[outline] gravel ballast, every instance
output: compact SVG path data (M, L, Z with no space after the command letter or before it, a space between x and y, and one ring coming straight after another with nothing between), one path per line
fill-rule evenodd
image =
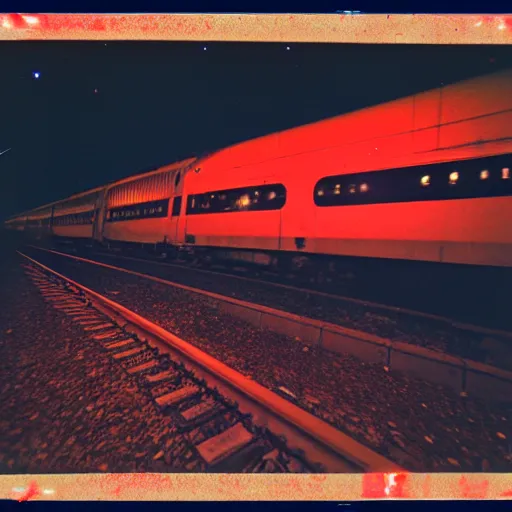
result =
M154 471L177 472L185 471L178 461L171 465L164 463L161 450L178 450L186 446L182 437L177 434L170 418L161 414L138 388L136 381L111 360L78 325L43 300L36 287L25 274L21 265L26 261L14 253L14 257L3 254L0 276L1 287L0 330L0 446L0 473L50 473L145 472Z
M149 319L251 378L288 398L339 428L359 441L412 471L427 471L510 472L512 468L511 404L489 404L471 397L460 396L449 389L389 372L380 365L362 363L354 358L327 352L319 348L306 346L291 338L255 328L245 322L220 313L208 299L199 295L117 271L38 251L29 251L43 263Z

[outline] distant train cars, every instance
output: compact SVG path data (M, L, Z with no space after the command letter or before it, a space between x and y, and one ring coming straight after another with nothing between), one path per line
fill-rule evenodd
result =
M53 204L52 229L52 235L59 237L64 237L85 239L89 239L93 238L94 232L94 224L96 217L97 211L100 206L100 201L103 192L103 188L99 188L73 196L63 201Z
M102 244L122 243L160 244L169 255L177 248L196 258L219 259L273 266L310 264L333 269L341 257L372 258L512 267L512 230L509 225L512 212L512 70L507 70L282 132L247 141L199 158L192 158L77 195L12 218L5 225L14 229L49 233L59 238L92 240Z

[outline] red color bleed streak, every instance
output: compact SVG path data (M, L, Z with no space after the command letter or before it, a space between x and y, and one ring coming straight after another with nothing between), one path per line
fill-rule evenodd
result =
M506 29L508 30L512 30L512 16L508 15L501 16L497 15L493 16L484 16L480 17L476 24L477 27L487 25L495 25L498 29L502 30Z
M483 480L476 480L472 479L470 482L466 476L462 476L459 482L459 486L463 497L467 499L485 499L488 494L489 482L487 479Z
M107 474L101 478L101 488L104 493L119 497L122 492L126 490L132 491L136 490L140 490L142 495L145 492L157 492L159 493L172 491L175 487L170 476L165 475L140 473L126 474L121 473L119 474Z
M85 15L81 16L71 15L54 15L24 14L15 13L3 15L1 27L9 29L51 31L84 29L92 32L105 31L118 28L114 25L111 28L108 23L109 18L117 21L119 17L96 15Z
M372 473L363 475L363 488L362 497L365 498L375 499L388 498L404 498L408 497L404 489L408 479L407 474L401 473L392 474L376 473Z
M18 501L21 502L27 501L36 497L40 495L40 491L36 482L32 480L22 496L18 498Z

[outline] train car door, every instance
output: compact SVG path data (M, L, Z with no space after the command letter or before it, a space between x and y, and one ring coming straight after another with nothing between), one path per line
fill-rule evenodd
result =
M184 213L183 189L185 169L178 169L173 175L172 191L170 209L170 220L168 226L167 238L169 243L177 245L183 242L184 221L181 214Z
M93 223L93 239L101 243L103 239L103 228L105 216L106 202L107 189L105 188L99 192L96 200L94 212Z
M261 185L266 185L276 183L281 183L280 179L274 171L257 169L255 172L248 176L248 187L257 187ZM282 209L277 213L277 217L275 220L275 224L265 226L265 236L275 241L275 246L273 243L273 249L281 250L282 232Z

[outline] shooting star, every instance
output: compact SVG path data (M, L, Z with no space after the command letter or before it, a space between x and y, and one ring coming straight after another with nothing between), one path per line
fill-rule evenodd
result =
M0 151L0 156L12 149L13 148L9 148L5 150L1 152Z

